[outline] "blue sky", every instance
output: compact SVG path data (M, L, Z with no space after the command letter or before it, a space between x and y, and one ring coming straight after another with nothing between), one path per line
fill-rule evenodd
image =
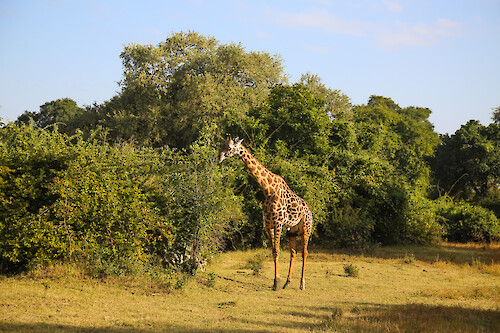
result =
M240 42L249 51L262 51L281 56L287 73L293 83L305 72L319 75L328 87L342 90L354 104L364 104L372 94L390 97L402 107L413 106L429 107L433 112L430 119L438 133L453 133L470 119L475 119L486 125L491 122L492 109L500 105L500 0L453 1L439 0L367 0L265 1L255 0L219 1L197 0L184 1L38 0L0 0L0 117L13 122L24 110L37 111L44 102L66 97L74 99L80 106L104 102L116 94L123 70L119 56L126 44L157 44L174 32L191 30L217 38L221 43Z

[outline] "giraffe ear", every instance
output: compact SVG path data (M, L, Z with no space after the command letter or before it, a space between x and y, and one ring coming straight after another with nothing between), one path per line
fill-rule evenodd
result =
M238 136L235 140L236 145L237 144L241 144L243 140L244 139L239 139L239 138Z

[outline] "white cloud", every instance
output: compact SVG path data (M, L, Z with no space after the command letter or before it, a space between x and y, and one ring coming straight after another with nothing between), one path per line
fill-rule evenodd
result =
M261 30L257 30L256 33L257 37L261 38L262 39L273 39L274 37L274 35L273 35Z
M165 34L161 31L155 28L145 27L143 29L142 27L142 32L147 35L156 37L159 36L164 36Z
M314 2L324 6L331 6L333 3L333 1L331 0L311 0Z
M438 19L432 24L423 24L411 25L401 22L397 23L397 28L394 32L382 29L375 33L380 47L392 49L409 46L416 47L429 47L437 44L444 38L461 36L461 27L459 23L446 19Z
M306 28L317 28L329 34L363 35L369 27L369 23L361 21L350 21L342 19L324 10L313 9L308 11L296 13L282 12L277 13L276 19L278 24L284 26L295 29Z
M306 46L305 44L306 49L315 53L328 54L330 53L330 51L327 47L311 45L307 44Z
M405 47L427 47L439 44L444 39L452 37L457 37L462 35L462 27L458 22L443 18L438 19L430 23L422 23L412 24L401 21L395 22L386 22L382 23L357 20L347 20L337 16L324 9L313 9L300 12L294 12L279 11L267 14L271 17L273 17L277 25L297 30L304 29L314 29L319 30L328 35L346 35L355 36L372 40L382 49L393 49ZM399 10L397 6L400 2L390 1L394 10Z
M383 5L387 8L390 12L399 13L403 11L403 8L401 4L398 0L382 0Z

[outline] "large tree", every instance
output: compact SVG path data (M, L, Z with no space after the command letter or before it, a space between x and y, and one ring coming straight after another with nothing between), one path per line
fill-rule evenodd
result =
M303 84L298 83L293 85L277 85L270 91L269 96L261 106L252 110L246 120L246 133L256 146L265 146L278 151L282 154L292 153L296 155L305 156L310 154L319 155L326 153L328 146L328 138L330 126L330 119L324 107L326 101L316 95Z
M500 182L500 125L493 123L486 127L482 125L477 121L471 120L450 136L443 136L443 142L437 149L435 158L432 162L436 185L444 192L448 193L458 198L468 200L479 200L489 195L491 191L497 190Z
M104 125L110 127L114 136L118 138L133 139L142 144L157 146L165 144L176 147L186 147L197 138L202 127L209 122L218 122L222 128L233 127L240 127L243 119L251 108L263 101L274 84L286 81L280 59L261 52L248 52L239 44L222 44L214 38L202 36L194 32L182 33L172 34L167 40L156 45L127 45L121 55L124 68L124 76L121 82L122 92L103 107L106 117Z
M96 126L98 119L97 106L83 108L78 106L76 102L68 97L47 102L41 105L38 112L30 111L26 111L17 119L17 123L22 123L27 124L32 120L35 127L41 128L45 128L57 125L58 131L67 134L74 134L77 129L87 131Z
M361 148L366 149L391 162L407 179L412 184L427 188L430 170L428 164L428 159L434 155L434 150L439 142L439 136L434 131L433 125L428 120L431 113L430 109L418 107L410 107L402 108L391 99L380 96L371 96L367 105L357 106L354 110L354 120L358 129L358 142Z

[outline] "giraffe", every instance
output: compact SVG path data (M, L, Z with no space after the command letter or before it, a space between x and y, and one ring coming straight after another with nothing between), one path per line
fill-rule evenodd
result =
M278 261L280 253L280 240L283 228L286 227L290 248L290 262L288 276L283 288L284 289L290 284L296 255L297 236L301 236L302 246L302 271L300 287L301 291L305 289L305 267L306 259L308 254L307 247L312 228L312 214L305 201L292 191L282 177L273 173L264 167L242 144L243 139L236 138L233 140L229 136L222 146L220 160L219 164L225 159L235 155L239 155L258 183L265 196L265 200L263 206L263 222L272 245L275 274L273 290L277 290L279 281L279 269Z

